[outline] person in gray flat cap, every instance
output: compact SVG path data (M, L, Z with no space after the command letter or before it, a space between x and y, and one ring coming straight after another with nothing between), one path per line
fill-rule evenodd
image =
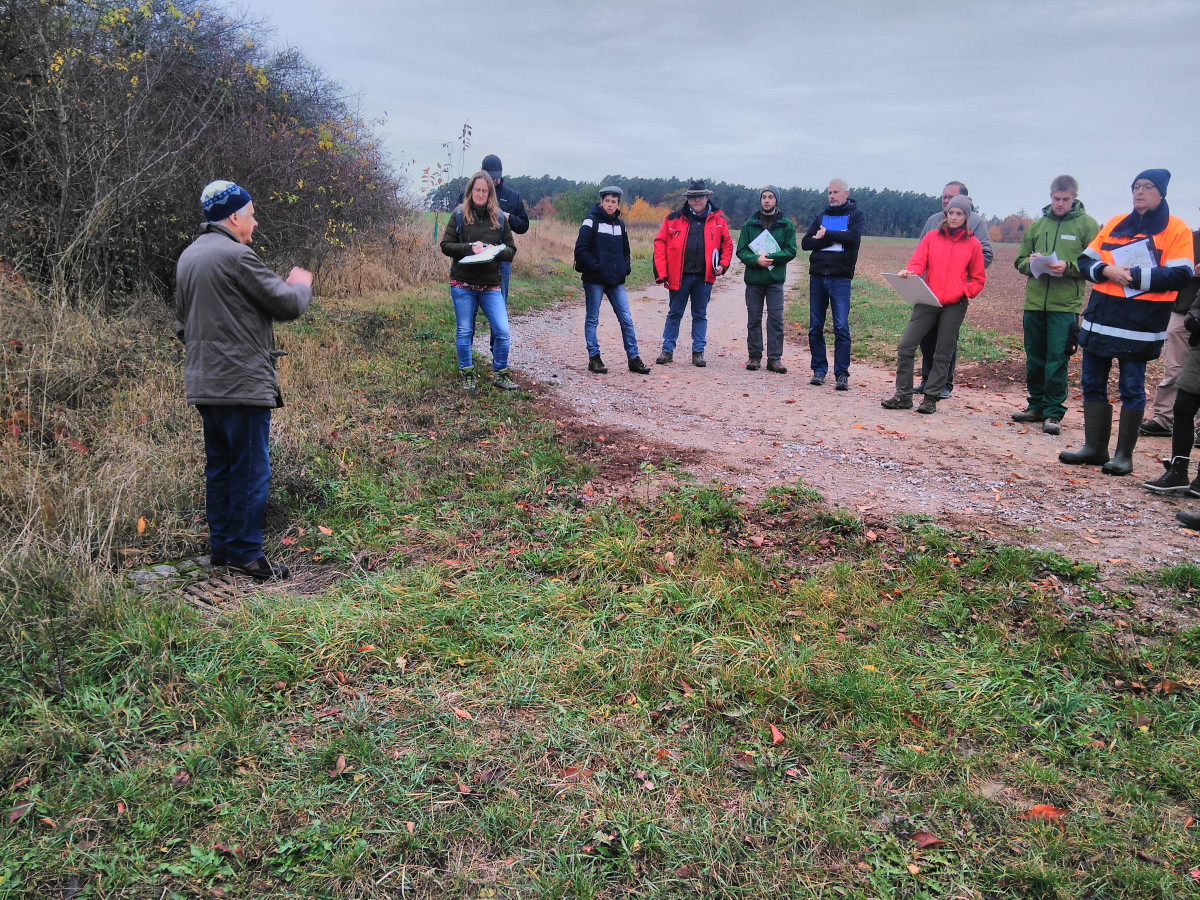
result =
M581 273L586 306L584 330L589 372L602 375L608 371L602 360L597 335L599 314L603 299L607 296L620 325L629 372L644 375L650 371L640 357L625 287L625 279L631 271L631 254L627 230L621 218L619 204L624 192L618 186L605 186L600 191L600 201L593 205L580 227L574 250L574 268Z

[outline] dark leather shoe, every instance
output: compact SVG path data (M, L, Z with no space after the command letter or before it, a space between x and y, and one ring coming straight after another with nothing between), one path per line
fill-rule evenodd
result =
M1157 421L1152 419L1141 424L1138 430L1140 435L1144 436L1159 437L1168 437L1172 436L1172 429L1168 428Z
M1031 408L1026 408L1025 410L1011 414L1011 420L1020 423L1036 423L1045 421L1045 417L1042 413Z
M603 362L601 357L598 353L597 355L589 357L588 370L593 373L600 374L606 374L608 369Z
M227 561L223 555L215 554L210 554L210 567L215 568L222 568L227 565Z
M702 352L692 352L692 365L698 367L706 367L706 362Z
M836 385L835 390L844 392L849 390L848 383L848 375L843 374L836 376Z
M647 367L639 355L638 356L628 360L628 368L631 373L646 375L651 371L648 366Z
M897 410L906 409L910 409L914 406L911 397L907 398L903 398L898 395L894 396L885 400L881 401L881 406L886 409Z
M1176 513L1176 519L1183 525L1188 528L1195 530L1200 530L1200 511L1195 511L1183 510Z
M256 560L246 563L228 563L229 571L246 575L258 581L283 580L288 578L290 574L289 568L281 563L272 563L264 556L260 556Z
M670 364L673 360L673 353L664 351L656 358L655 363L659 365Z
M932 396L927 394L917 409L917 413L928 415L936 412L938 399Z
M766 367L767 370L778 374L786 374L788 370L782 363L776 360L768 360Z
M824 382L824 376L820 375L814 374L810 380L809 384L813 386L822 386Z
M751 371L756 371L760 369L761 362L759 358L750 358L745 365L745 369Z

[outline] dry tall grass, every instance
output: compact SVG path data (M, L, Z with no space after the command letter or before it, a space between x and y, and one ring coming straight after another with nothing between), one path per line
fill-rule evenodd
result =
M354 240L343 250L325 263L317 274L315 289L323 296L353 296L371 292L399 290L407 286L429 282L445 275L448 265L435 240L433 225L418 215L399 222L386 239L375 237Z
M516 238L518 253L514 263L514 273L526 277L536 277L546 274L548 260L573 265L574 248L580 225L565 223L554 219L534 220L528 232ZM627 223L630 239L632 256L636 259L648 259L652 254L653 239L659 224L637 223Z

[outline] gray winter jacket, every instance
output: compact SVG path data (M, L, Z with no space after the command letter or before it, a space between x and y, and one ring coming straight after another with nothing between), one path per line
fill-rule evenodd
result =
M183 252L177 264L175 319L176 334L186 346L185 385L188 404L275 407L282 405L275 366L274 320L286 321L298 318L311 304L311 288L301 284L290 285L270 269L251 248L239 242L230 231L218 223L205 223L195 241Z

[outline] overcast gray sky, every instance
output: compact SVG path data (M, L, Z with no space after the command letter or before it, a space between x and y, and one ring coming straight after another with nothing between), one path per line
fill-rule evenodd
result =
M598 180L605 175L702 177L739 183L822 188L837 175L858 186L939 193L946 180L962 180L985 214L1034 213L1048 202L1049 180L1063 172L1077 176L1087 209L1100 221L1131 208L1129 184L1144 167L1166 167L1173 173L1167 198L1173 212L1194 227L1200 226L1200 80L1196 75L1200 4L1194 0L1094 0L896 3L879 0L736 2L729 0L515 0L445 4L396 0L238 0L236 8L272 24L276 44L297 46L328 75L360 95L366 116L387 115L381 132L397 164L411 160L414 182L424 167L446 158L441 143L456 138L467 121L475 132L466 167L473 172L486 152L501 156L506 173Z

